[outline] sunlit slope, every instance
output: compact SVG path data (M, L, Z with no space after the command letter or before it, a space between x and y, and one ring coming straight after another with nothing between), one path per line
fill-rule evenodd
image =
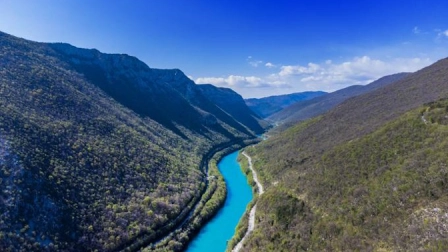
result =
M254 235L250 237L247 246L251 251L266 250L278 251L301 250L326 251L369 250L446 250L448 246L446 238L448 221L447 214L448 170L447 166L448 136L448 103L444 100L429 104L427 103L448 97L448 61L444 59L393 84L348 100L328 113L292 127L284 132L269 139L248 150L252 156L267 189L266 194L260 198L257 209L257 227Z

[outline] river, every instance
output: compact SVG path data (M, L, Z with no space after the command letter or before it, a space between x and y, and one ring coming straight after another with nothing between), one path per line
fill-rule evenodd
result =
M236 226L243 215L248 204L253 199L252 189L248 183L246 177L242 172L239 163L237 162L238 150L226 156L218 163L218 167L226 182L227 190L227 197L224 206L220 209L215 217L202 228L200 232L190 244L187 249L187 252L225 252L227 245L227 241L231 239L234 234Z

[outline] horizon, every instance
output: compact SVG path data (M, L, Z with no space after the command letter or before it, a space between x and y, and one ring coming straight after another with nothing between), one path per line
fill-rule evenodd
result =
M309 91L320 91L331 92L353 85L364 85L384 76L401 72L414 72L448 56L448 26L445 15L448 3L443 1L415 2L404 5L387 1L335 3L331 1L303 1L299 3L258 1L215 3L197 0L187 3L177 3L173 1L136 1L131 4L123 0L112 3L104 1L62 1L46 0L29 2L24 0L6 0L1 3L0 30L11 35L39 42L61 42L84 48L94 48L105 53L117 53L135 56L152 68L179 69L198 84L211 84L232 89L246 98L255 98Z

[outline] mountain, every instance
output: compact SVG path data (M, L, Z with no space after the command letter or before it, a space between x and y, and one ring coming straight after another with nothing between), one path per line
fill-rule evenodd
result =
M243 248L248 251L267 250L287 251L296 249L306 251L446 251L448 247L447 233L448 179L447 165L448 137L447 125L448 111L448 59L443 59L430 66L407 76L393 83L347 100L327 113L296 125L247 150L252 157L265 189L264 195L258 199L256 228Z
M390 84L403 78L409 75L409 73L399 73L383 77L365 86L359 85L350 86L346 88L324 95L308 100L295 103L268 117L268 120L286 123L286 125L290 125L296 122L300 121L320 115L326 112L349 98L371 91Z
M326 94L326 92L318 91L313 92L312 90L307 92L295 93L284 95L272 96L261 98L254 98L246 99L245 101L248 107L254 111L258 115L262 118L266 118L275 113L290 105L300 101L304 101Z
M141 116L148 116L181 136L185 137L179 128L186 128L202 135L209 134L209 130L218 132L231 138L232 134L228 128L221 126L221 122L234 129L248 135L252 134L245 125L238 122L214 103L204 96L199 87L178 69L168 70L152 69L136 58L126 55L103 54L96 50L92 50L77 48L67 44L57 43L49 46L59 53L57 57L68 64L78 72L83 74L89 81L99 87L117 101L133 110Z
M208 157L215 151L229 145L253 138L257 120L248 125L237 120L204 95L202 91L179 70L167 70L151 69L135 57L119 54L105 54L93 49L80 49L67 44L51 44L28 41L0 32L0 213L0 251L114 251L146 235L155 237L182 221L207 189L205 181ZM214 195L212 190L208 197Z
M208 84L202 84L198 86L202 93L208 98L214 102L217 106L230 115L236 120L247 127L252 131L257 134L261 134L265 130L266 124L250 109L249 109L244 100L239 94L228 88L216 87L212 85Z

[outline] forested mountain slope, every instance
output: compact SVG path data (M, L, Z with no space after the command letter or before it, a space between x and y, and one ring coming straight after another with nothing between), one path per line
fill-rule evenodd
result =
M207 98L211 100L240 123L247 126L250 129L257 134L263 133L267 124L248 107L245 103L244 99L237 93L231 89L228 88L216 87L210 84L202 84L197 86L201 91Z
M143 233L153 233L174 219L196 199L204 186L204 171L200 169L201 160L207 152L218 145L253 137L252 131L205 97L179 70L161 70L151 69L135 58L125 55L115 55L103 54L95 50L79 49L66 44L48 44L32 42L0 32L0 251L111 251Z
M320 91L309 91L305 92L295 93L283 95L272 96L261 98L255 98L245 99L247 106L251 109L258 115L263 118L269 117L271 115L297 102L302 101L308 100L327 94L326 92Z
M48 45L59 53L55 56L86 77L88 81L99 87L120 103L133 110L140 115L149 117L182 136L181 128L185 128L197 134L208 135L212 130L230 137L238 131L247 135L253 134L246 126L237 121L230 115L225 112L203 94L198 86L183 73L177 69L170 70L150 68L145 64L134 57L122 54L105 54L93 49L85 49L77 48L68 44L57 43ZM248 126L259 130L260 126L255 124Z
M383 77L371 83L364 86L360 85L350 86L346 88L308 100L295 103L268 117L269 120L277 122L283 122L288 126L298 122L323 114L344 101L350 98L379 88L388 85L409 75L409 73L399 73Z
M326 114L296 125L248 150L267 190L259 200L257 206L256 230L249 238L245 247L247 251L288 251L292 250L331 251L446 251L448 247L447 237L448 213L448 170L447 166L448 138L448 101L439 99L448 97L448 58L436 63L387 86L347 100Z

